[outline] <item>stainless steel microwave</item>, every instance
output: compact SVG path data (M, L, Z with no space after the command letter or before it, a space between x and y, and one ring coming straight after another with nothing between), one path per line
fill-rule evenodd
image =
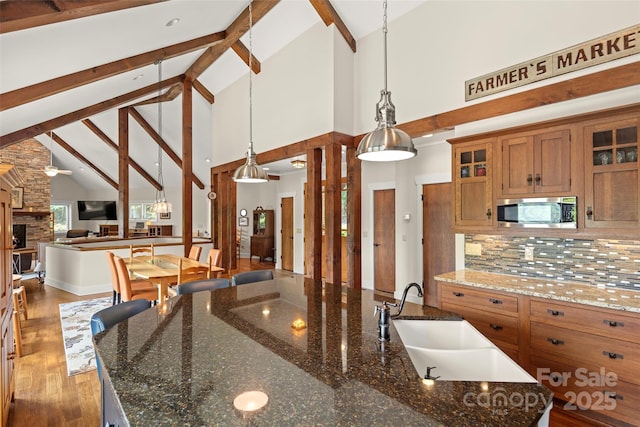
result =
M547 228L577 228L576 216L576 203L577 199L574 195L570 197L544 198L497 199L497 219L499 227Z

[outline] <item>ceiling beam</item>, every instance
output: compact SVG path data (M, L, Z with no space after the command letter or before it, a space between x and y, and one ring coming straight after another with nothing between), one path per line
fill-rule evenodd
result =
M249 65L249 59L250 53L248 48L239 40L231 45L232 50L243 60L248 67ZM251 67L254 74L259 74L261 70L261 64L253 54L251 54Z
M164 151L175 163L182 171L183 163L180 158L156 131L142 116L135 108L129 108L129 113L138 123ZM192 181L199 189L204 189L204 184L194 173Z
M192 65L185 73L188 79L194 81L214 62L235 43L239 40L242 35L248 31L249 25L249 9L247 6L225 31L226 36L222 42L208 48ZM280 0L253 0L251 4L252 10L252 21L254 25L274 7L278 4Z
M152 84L137 90L75 111L31 126L5 135L0 136L0 148L46 133L49 131L94 115L123 105L134 100L154 92L158 90L158 84ZM161 83L162 87L169 86L182 81L185 76L178 76L165 80Z
M97 136L104 142L118 153L119 151L118 145L114 142L96 125L89 119L85 119L81 121L86 126ZM159 182L155 179L140 166L136 161L129 157L129 162L132 168L135 170L151 184L158 191L162 190L162 187Z
M173 100L182 93L183 87L183 83L181 82L173 85L169 87L169 88L165 93L134 104L130 105L132 107L144 105L154 104L158 102L172 101Z
M15 90L0 94L0 111L6 110L59 93L152 64L158 59L165 60L218 44L225 39L225 32L218 32L189 41L162 48L77 72Z
M77 1L57 0L53 1L39 0L2 0L0 4L0 34L7 33L59 22L140 6L158 3L165 0L130 0L126 1L114 0L89 0Z
M71 154L77 159L92 169L100 176L109 184L115 189L118 190L118 184L110 177L106 174L99 168L91 162L78 152L60 137L52 131L51 136L54 141L63 148Z
M356 53L356 42L346 25L331 4L330 0L309 0L312 5L327 27L333 23L341 34L353 52Z
M215 98L213 94L198 80L194 80L193 83L193 88L207 101L211 104L215 103Z

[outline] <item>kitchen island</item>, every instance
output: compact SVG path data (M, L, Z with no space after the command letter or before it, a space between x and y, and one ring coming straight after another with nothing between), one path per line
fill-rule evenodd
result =
M469 381L437 381L426 385L417 373L393 326L390 342L382 344L378 339L374 307L386 299L366 290L355 290L288 275L270 281L175 297L134 317L95 337L97 352L102 367L104 424L116 421L121 425L339 425L494 426L535 426L550 405L552 394L546 387L533 383L500 383ZM234 398L246 391L261 391L268 396L268 404L254 415L234 408ZM407 303L402 314L410 318L439 319L459 319L455 314ZM301 330L293 327L300 320L307 324Z

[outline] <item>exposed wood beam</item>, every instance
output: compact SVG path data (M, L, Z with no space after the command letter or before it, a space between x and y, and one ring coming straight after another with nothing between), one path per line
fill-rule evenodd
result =
M231 47L234 52L244 61L247 66L249 66L249 59L250 53L248 48L239 40L233 43ZM254 74L259 74L261 70L261 64L253 54L251 54L251 67Z
M225 37L225 32L219 32L207 36L137 55L67 75L8 92L0 94L0 111L2 111L78 87L126 72L152 64L159 59L164 60L220 43Z
M53 132L51 132L51 136L54 141L80 161L85 164L92 169L99 175L109 184L115 189L118 190L118 184L110 177L106 174L99 168L91 162L78 152L59 136Z
M152 84L140 89L75 111L40 123L2 136L0 136L0 148L34 137L60 127L111 109L122 105L151 93L155 92L158 88L157 84ZM168 86L181 81L185 76L176 76L162 82L162 87Z
M129 118L128 107L123 107L118 110L118 171L120 186L118 189L119 199L119 204L121 209L121 213L120 217L124 220L129 218L129 132ZM121 229L123 238L128 238L128 231L129 229L127 221L123 221L123 225Z
M200 95L207 101L211 104L215 103L215 98L213 94L198 80L194 80L193 82L193 86Z
M249 10L247 6L243 11L225 31L226 36L222 42L208 48L194 63L185 74L192 81L196 80L199 76L243 35L249 29ZM280 0L252 0L252 16L254 25L272 9Z
M185 78L184 85L184 91L182 99L182 159L182 205L181 209L182 215L182 240L184 247L184 257L188 256L192 245L193 229L193 189L192 184L194 177L192 168L193 164L192 130L193 120L193 106L192 100L193 96L192 81Z
M64 21L135 7L157 3L167 0L130 0L126 1L114 0L89 0L77 1L57 0L53 1L37 0L2 0L0 4L0 34Z
M343 21L329 0L309 0L327 27L333 23L339 31L351 49L355 54L356 50L356 41Z
M177 83L169 87L169 88L165 93L155 97L150 98L146 100L130 105L132 107L151 104L154 104L158 102L172 101L173 100L182 93L183 87L183 82Z
M183 163L180 158L156 131L142 116L135 108L129 108L129 113L138 123L164 151L175 163L182 171ZM200 189L204 189L204 185L197 176L193 175L193 183Z
M118 153L119 149L118 145L114 142L96 125L89 119L85 119L81 121L86 126L97 136L104 142ZM151 184L156 190L160 191L162 187L159 182L155 179L140 166L136 161L129 157L129 162L132 168L135 170Z
M397 126L414 138L429 133L454 127L461 124L494 117L538 107L597 94L640 84L640 61L563 81L541 87L468 106L405 123ZM356 136L357 143L365 135Z

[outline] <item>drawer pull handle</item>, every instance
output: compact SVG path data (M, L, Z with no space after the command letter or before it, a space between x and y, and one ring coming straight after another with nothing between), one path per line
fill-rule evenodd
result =
M607 356L611 359L624 359L624 356L621 354L619 354L611 352L603 351L603 355Z
M564 312L556 310L550 309L548 309L547 312L553 316L564 316Z
M623 327L624 325L624 323L622 322L611 320L604 319L603 322L603 323L607 324L612 327Z
M492 329L496 331L500 331L503 330L503 327L499 325L493 324L489 324L489 325Z
M547 341L553 344L554 345L564 345L564 341L562 340L557 339L553 338L547 338Z
M456 291L452 292L454 296L459 297L463 297L464 295L464 293L458 292L454 292Z
M532 174L528 174L527 177L527 183L530 187L532 185L533 177L532 179Z
M604 394L605 396L611 398L619 400L624 400L624 399L623 395L621 395L615 392L611 391L606 391L605 389Z
M489 298L489 301L493 304L501 304L504 302L501 300L493 298Z

